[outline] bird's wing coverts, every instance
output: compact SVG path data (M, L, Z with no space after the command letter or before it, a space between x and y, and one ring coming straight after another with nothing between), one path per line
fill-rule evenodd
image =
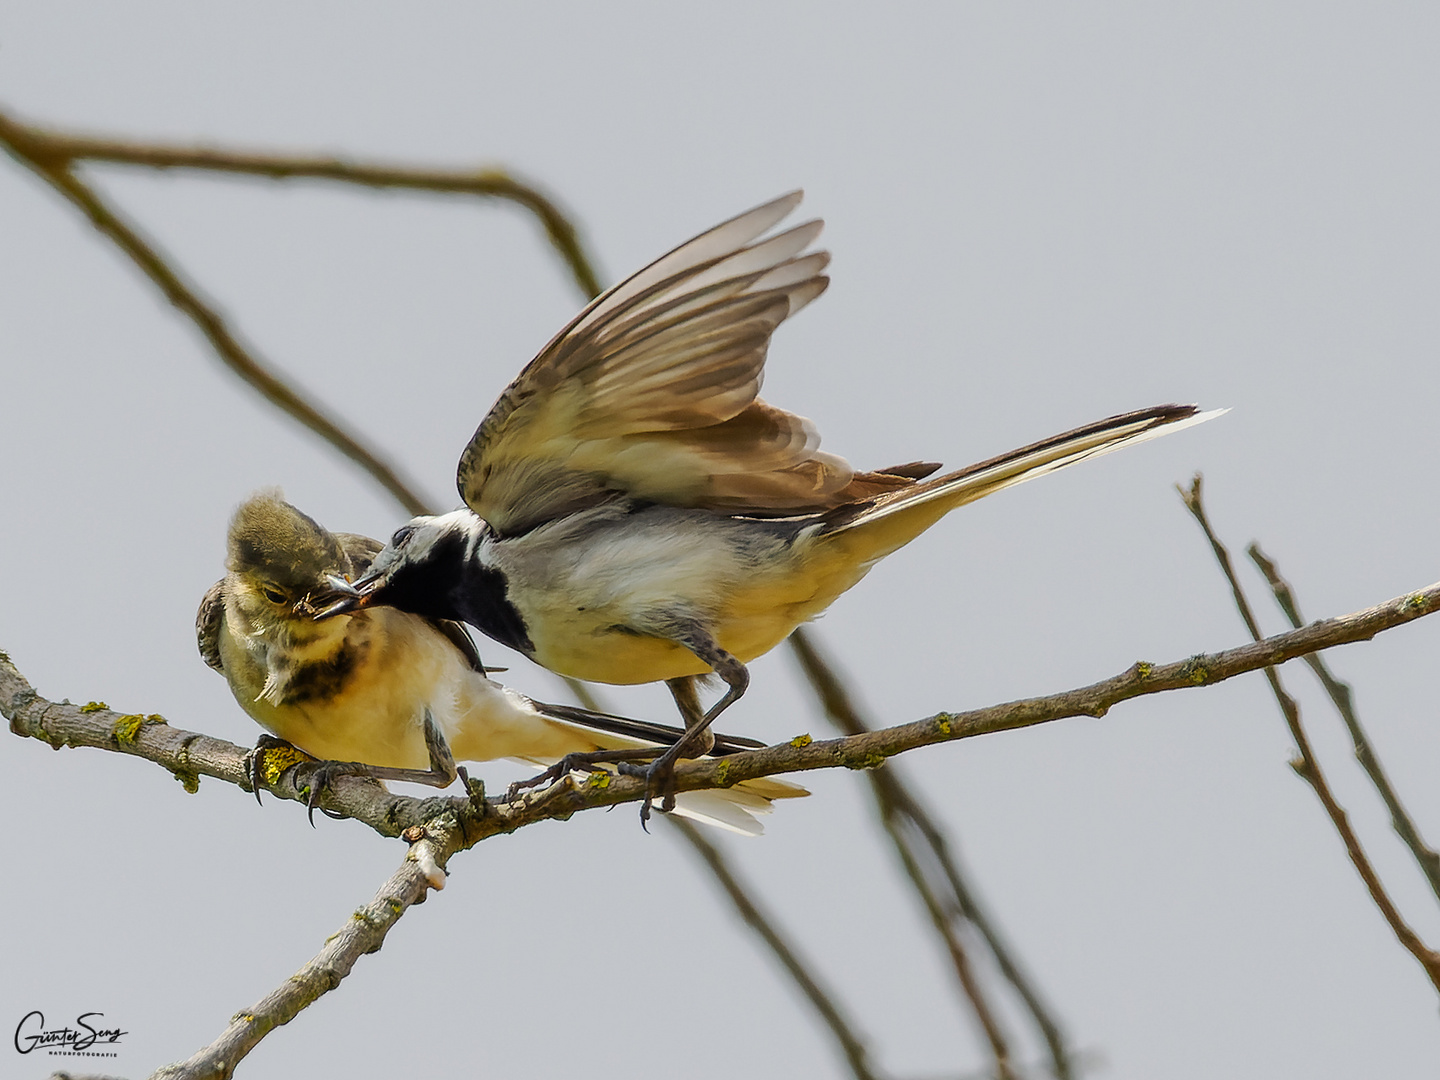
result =
M218 672L224 673L219 647L220 628L225 613L224 591L225 581L221 580L212 585L205 594L198 609L196 620L196 636L199 652L206 664Z
M843 459L818 451L819 435L811 422L758 399L770 337L780 323L825 291L827 252L806 252L823 225L816 220L758 240L798 205L802 195L796 191L738 216L690 240L596 299L550 342L502 394L466 448L459 465L458 484L464 502L501 535L511 535L619 495L729 514L780 516L823 510L910 483L909 477L855 473Z

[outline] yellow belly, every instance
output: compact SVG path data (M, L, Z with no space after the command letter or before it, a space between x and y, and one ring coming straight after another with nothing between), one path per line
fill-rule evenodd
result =
M746 663L772 650L799 625L820 615L838 596L859 581L869 567L857 568L839 553L822 544L776 572L729 592L719 610L705 625L724 650ZM620 631L600 619L588 624L553 617L537 619L530 625L536 660L546 668L566 676L592 682L629 685L709 673L711 668L684 646L670 640Z

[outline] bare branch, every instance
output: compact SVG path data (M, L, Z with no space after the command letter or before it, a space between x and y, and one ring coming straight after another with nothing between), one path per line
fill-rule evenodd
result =
M303 397L258 359L254 350L241 343L215 308L173 268L173 262L142 236L73 173L63 158L57 161L45 143L35 143L34 132L0 114L0 145L83 212L97 230L108 237L126 254L175 306L193 321L226 365L267 400L331 444L372 476L413 515L426 512L427 504L387 461L323 410Z
M379 951L389 930L412 905L422 903L430 886L424 868L428 840L421 840L370 903L356 910L313 959L252 1008L235 1015L223 1035L184 1062L165 1066L153 1073L150 1080L228 1080L237 1065L272 1029L285 1024L326 993L337 988L363 954Z
M1326 620L1247 645L1166 664L1137 663L1123 673L1082 688L958 713L940 713L915 722L832 740L799 740L719 758L687 761L677 766L673 780L677 792L729 786L759 777L824 768L875 768L892 756L920 747L1079 716L1101 717L1116 704L1143 695L1208 685L1329 647L1369 639L1386 630L1422 618L1440 608L1439 583L1364 610ZM249 791L243 764L246 749L225 741L169 727L161 717L119 713L96 703L81 707L40 698L4 653L0 653L0 713L9 719L12 732L59 746L92 746L143 757L161 764L192 788L202 775L220 778ZM441 867L450 854L492 835L588 809L643 800L646 784L642 778L596 774L585 784L559 783L514 803L438 797L421 800L388 794L374 781L342 776L322 800L327 807L364 822L385 835L395 835L412 825L432 826L443 817L463 835L448 840L438 856ZM299 801L308 765L285 771L270 787L274 794Z
M708 841L686 818L670 816L680 833L698 853L713 877L729 897L744 921L753 929L815 1008L834 1037L857 1080L876 1080L876 1075L868 1063L866 1046L842 1014L840 1008L801 959L797 948L789 943L771 920L761 912L748 887L742 884L730 869L719 849ZM566 677L564 681L581 705L593 711L607 712L588 683Z
M921 899L949 955L958 980L971 1006L982 1032L991 1048L995 1063L995 1074L999 1080L1016 1080L1006 1036L1001 1028L995 1011L975 974L946 906L930 883L913 848L904 833L901 815L892 804L882 804L881 820L895 847L906 873Z
M770 948L831 1030L857 1080L876 1080L876 1075L868 1064L866 1047L834 1002L799 958L797 952L783 938L769 918L761 912L729 867L720 850L702 835L701 829L686 819L672 814L669 819L705 862L744 920Z
M1430 949L1405 921L1391 900L1348 821L1347 814L1334 797L1314 755L1302 724L1298 704L1284 689L1276 669L1267 665L1265 673L1299 751L1299 758L1291 761L1292 768L1311 785L1341 837L1352 862L1370 893L1373 901L1400 942L1418 961L1436 988L1440 992L1440 953ZM1260 631L1234 570L1227 550L1210 526L1202 501L1202 476L1196 473L1189 491L1177 486L1186 506L1200 525L1228 581L1241 616L1256 641L1261 642Z
M1304 658L1321 682L1341 716L1351 736L1356 757L1376 788L1390 813L1394 830L1411 851L1436 896L1440 900L1440 854L1426 844L1391 784L1354 710L1352 688L1333 676L1321 655L1311 654ZM1246 549L1248 554L1267 579L1279 606L1293 626L1300 627L1303 623L1291 586L1280 574L1274 561L1265 555L1255 542Z
M236 151L209 147L181 146L67 134L26 124L0 113L0 139L12 143L17 136L24 145L23 156L43 168L66 170L76 161L95 161L152 168L200 170L275 179L313 179L368 187L461 195L507 201L526 209L542 225L548 240L569 269L578 288L590 299L601 292L597 275L569 216L535 184L517 179L501 168L463 170L415 167L393 163L362 162L333 157Z
M957 915L974 927L985 941L1000 971L1024 1002L1051 1054L1051 1069L1058 1080L1068 1080L1073 1073L1061 1030L1029 978L1022 972L1009 947L972 892L951 852L946 835L894 767L868 773L880 818L955 967L958 978L994 1050L1002 1074L1010 1068L1005 1040L979 986L975 984L954 922ZM843 733L856 734L871 730L833 666L829 664L803 627L789 639L796 658L830 719ZM939 888L931 884L905 830L907 824L919 833L948 888L948 903L939 900Z

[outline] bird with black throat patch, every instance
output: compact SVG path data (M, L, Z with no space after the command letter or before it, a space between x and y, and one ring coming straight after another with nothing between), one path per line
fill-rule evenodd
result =
M228 529L226 575L205 594L197 618L197 642L204 661L224 675L238 704L268 732L325 763L311 782L311 811L325 783L341 773L445 787L462 771L454 762L509 758L544 767L601 753L654 756L681 739L685 730L575 707L537 702L489 678L471 639L461 623L416 615L391 607L376 607L318 622L313 614L343 596L331 582L364 575L382 544L365 536L329 531L274 492L260 492L238 506ZM760 779L721 789L685 793L678 808L685 815L746 834L762 831L755 815L769 812L772 800L807 794L803 788L782 780ZM713 750L720 755L763 746L754 740L724 736Z
M825 291L828 253L810 250L822 227L814 220L766 237L802 200L796 191L740 215L688 241L595 299L547 344L497 400L461 456L457 482L465 507L443 515L417 517L397 531L366 572L322 616L388 605L428 617L461 620L559 674L607 684L667 682L690 734L645 768L652 794L664 790L677 758L707 751L709 725L744 693L750 679L747 666L858 583L878 560L902 547L952 510L1000 490L1112 451L1190 427L1219 414L1170 403L1109 417L940 476L938 463L913 462L864 473L821 449L815 425L758 397L771 336L778 326ZM707 711L700 705L696 679L714 673L726 691Z

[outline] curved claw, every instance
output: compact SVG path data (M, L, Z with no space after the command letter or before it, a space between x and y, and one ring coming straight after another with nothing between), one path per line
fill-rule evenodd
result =
M321 795L331 784L334 778L343 775L362 777L370 777L368 767L359 763L325 761L318 764L311 773L306 791L307 818L312 828L316 827L312 816L317 808L326 816L334 820L341 820L347 817L345 814L330 810L320 804Z
M255 745L245 756L243 762L246 778L252 783L252 790L258 805L263 805L261 794L262 789L269 786L265 779L263 764L263 753L268 750L287 750L297 754L304 753L287 741L263 732L257 739Z
M656 795L664 793L659 809L666 814L675 808L676 795L670 785L677 756L668 751L646 766L620 764L619 769L622 774L642 778L646 781L646 792L640 811L642 828L648 835L648 824Z

